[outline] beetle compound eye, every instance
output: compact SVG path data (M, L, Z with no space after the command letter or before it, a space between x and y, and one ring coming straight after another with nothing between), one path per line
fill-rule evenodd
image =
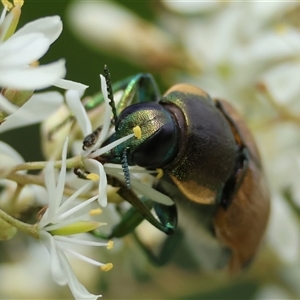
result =
M161 126L156 132L146 139L139 145L136 148L132 155L131 159L136 162L136 164L144 167L153 168L163 167L167 164L173 159L174 153L177 153L177 131L173 123L169 122Z

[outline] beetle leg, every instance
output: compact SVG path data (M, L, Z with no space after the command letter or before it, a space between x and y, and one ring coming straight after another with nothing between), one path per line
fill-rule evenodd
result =
M131 104L135 103L144 102L158 102L161 97L159 90L156 83L151 74L141 73L131 78L126 87L117 108L117 112L120 113L123 109Z
M151 200L147 200L146 205L144 200L143 202L132 190L127 188L126 185L116 178L111 176L107 176L108 184L109 184L120 189L117 192L121 197L131 204L142 217L142 218L147 220L154 226L163 232L169 235L173 233L177 225L177 213L176 206L174 205L169 206L161 204L156 203ZM153 206L157 216L157 218L152 214L151 209Z
M92 133L88 135L84 138L83 143L82 149L85 150L93 146L96 142L100 134L102 129L102 125L101 125L95 129Z
M102 233L98 230L93 231L93 235L94 235L101 238L107 239L116 238L120 238L132 232L144 219L144 217L133 207L132 207L126 211L122 216L122 218L120 222L113 227L112 231L108 234L104 234ZM152 208L152 201L149 201L149 199L141 198L143 199L140 199L149 210Z
M249 156L247 149L248 148L242 148L238 146L235 165L234 172L228 179L225 184L219 196L219 200L218 201L224 209L227 209L230 205L233 199L235 194L238 190L244 178L248 168Z
M86 180L88 179L87 177L89 173L88 173L84 171L79 168L74 168L74 172L73 170L74 174L75 174L79 177L78 178Z

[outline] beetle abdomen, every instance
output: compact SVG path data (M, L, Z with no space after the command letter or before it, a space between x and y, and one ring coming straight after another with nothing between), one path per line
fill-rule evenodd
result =
M231 119L238 131L239 132L235 132L237 142L243 143L250 155L246 172L239 188L234 196L230 205L226 210L219 206L214 218L214 225L217 238L225 245L231 249L232 255L229 266L231 270L238 270L248 265L253 258L259 246L266 229L270 209L269 194L267 188L265 177L261 168L260 157L254 140L245 123L231 105L227 102L223 101L219 101L225 114Z

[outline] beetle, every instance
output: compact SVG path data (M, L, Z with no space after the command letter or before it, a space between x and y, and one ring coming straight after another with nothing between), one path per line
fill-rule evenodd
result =
M156 227L170 235L175 230L178 217L178 228L184 232L184 238L191 241L203 268L208 269L222 268L226 266L232 271L240 270L248 266L256 254L266 229L270 208L269 194L257 146L244 120L228 101L217 99L213 99L204 91L197 87L182 83L174 85L162 96L151 74L139 74L128 80L123 96L115 111L114 117L115 131L104 144L107 144L131 133L133 128L137 126L141 129L142 135L140 139L134 138L128 140L101 156L100 161L104 163L123 164L128 189L130 183L128 165L137 165L152 170L159 168L164 171L162 178L155 183L153 188L167 195L174 201L175 205L168 209L162 205L156 205L155 209L162 224ZM129 189L125 190L123 185L122 196L131 203L149 220L149 214L142 212L146 209L139 209L141 199L131 200L137 196ZM99 130L84 138L84 149L94 143ZM108 70L105 69L108 84L110 79ZM113 93L109 84L108 89L111 97ZM151 205L146 208L151 209Z

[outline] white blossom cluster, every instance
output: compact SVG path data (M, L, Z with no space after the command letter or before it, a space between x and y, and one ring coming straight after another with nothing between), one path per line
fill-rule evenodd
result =
M73 190L66 196L67 183L69 175L67 171L67 153L69 145L68 132L56 140L51 140L61 156L59 175L56 174L54 158L49 156L50 162L42 162L40 167L33 162L27 164L20 155L10 146L4 142L0 142L1 170L1 183L2 189L0 203L1 212L0 221L0 240L8 240L14 237L18 229L33 236L41 241L48 249L51 259L50 263L53 279L60 285L68 285L75 299L97 299L102 296L91 294L78 280L68 259L70 255L106 271L112 268L112 263L104 264L88 257L76 250L79 246L104 247L111 249L113 245L112 241L105 242L93 241L87 236L81 236L87 232L106 224L92 219L101 212L100 207L105 207L107 203L107 183L103 165L89 156L95 147L78 156L78 160L84 169L92 174L91 179L86 181L81 187ZM92 132L92 126L80 99L87 86L82 84L63 79L66 73L65 59L46 65L38 65L38 61L47 51L52 43L58 38L62 31L62 20L57 16L42 18L29 23L14 32L16 25L20 17L23 1L14 1L13 5L3 0L4 7L0 21L0 84L2 91L0 95L1 117L0 133L44 121L63 106L64 97L75 115L84 135ZM40 198L45 206L38 215L36 225L28 225L12 218L18 218L25 210L34 205L33 200ZM111 109L108 104L108 99L105 93L105 100L107 105L105 115L106 129L102 131L100 138L96 146L98 148L107 136L110 123ZM40 92L36 91L50 86L55 86L65 90L65 96L59 92ZM30 177L26 171L30 169L30 165L35 169L40 169L44 171L38 176ZM107 88L103 77L101 78L104 92ZM80 200L82 193L87 193L90 197L83 197L84 201ZM118 142L106 148L113 148ZM97 186L96 192L92 193L95 188L95 182ZM18 172L21 165L23 169ZM98 205L93 204L98 201Z
M151 23L114 2L74 1L69 6L68 14L71 27L80 39L96 48L117 55L144 69L161 74L161 79L167 86L179 82L191 83L203 89L213 97L225 99L233 103L245 119L253 133L260 151L271 194L271 216L264 249L267 257L275 257L271 263L263 258L258 260L266 265L263 273L259 265L254 267L253 278L259 277L263 284L254 297L260 299L300 297L299 281L300 275L300 222L299 218L300 192L300 134L300 83L300 7L298 1L231 1L169 1L161 0L159 9L155 9L155 21ZM91 248L102 247L112 248L112 242L95 240L85 233L105 224L98 215L102 209L109 210L108 199L107 174L123 180L121 166L103 165L94 158L102 154L133 135L102 148L101 144L109 136L111 113L105 79L100 79L104 103L88 115L81 101L88 86L65 79L66 71L64 58L46 65L39 65L39 60L61 34L64 27L59 16L41 18L16 29L24 1L15 0L13 4L3 0L4 7L0 19L0 133L30 125L41 123L43 152L48 162L25 162L21 155L9 145L0 140L0 240L17 240L17 231L23 231L39 240L30 248L28 263L36 260L41 254L39 245L44 245L51 259L45 261L45 252L40 261L47 262L53 279L60 285L68 285L75 299L98 299L102 295L90 293L77 277L81 272L73 271L72 257L104 271L112 269L112 263L103 263L89 257ZM96 144L86 151L78 150L82 145L82 138L99 125L104 125ZM43 207L34 226L17 221L22 214L37 203ZM11 278L16 273L12 267L0 266L1 287L14 289ZM137 193L148 195L154 191L133 178L131 184ZM71 168L81 168L91 175L88 180L77 179ZM51 293L51 284L41 284L41 293ZM21 280L27 283L29 293L31 288L25 272ZM59 87L59 91L40 91L50 87ZM27 174L29 170L40 170L38 175ZM172 285L173 296L178 298L177 289ZM45 276L44 266L39 269L41 277ZM60 124L71 116L72 121ZM147 237L152 238L149 230Z

